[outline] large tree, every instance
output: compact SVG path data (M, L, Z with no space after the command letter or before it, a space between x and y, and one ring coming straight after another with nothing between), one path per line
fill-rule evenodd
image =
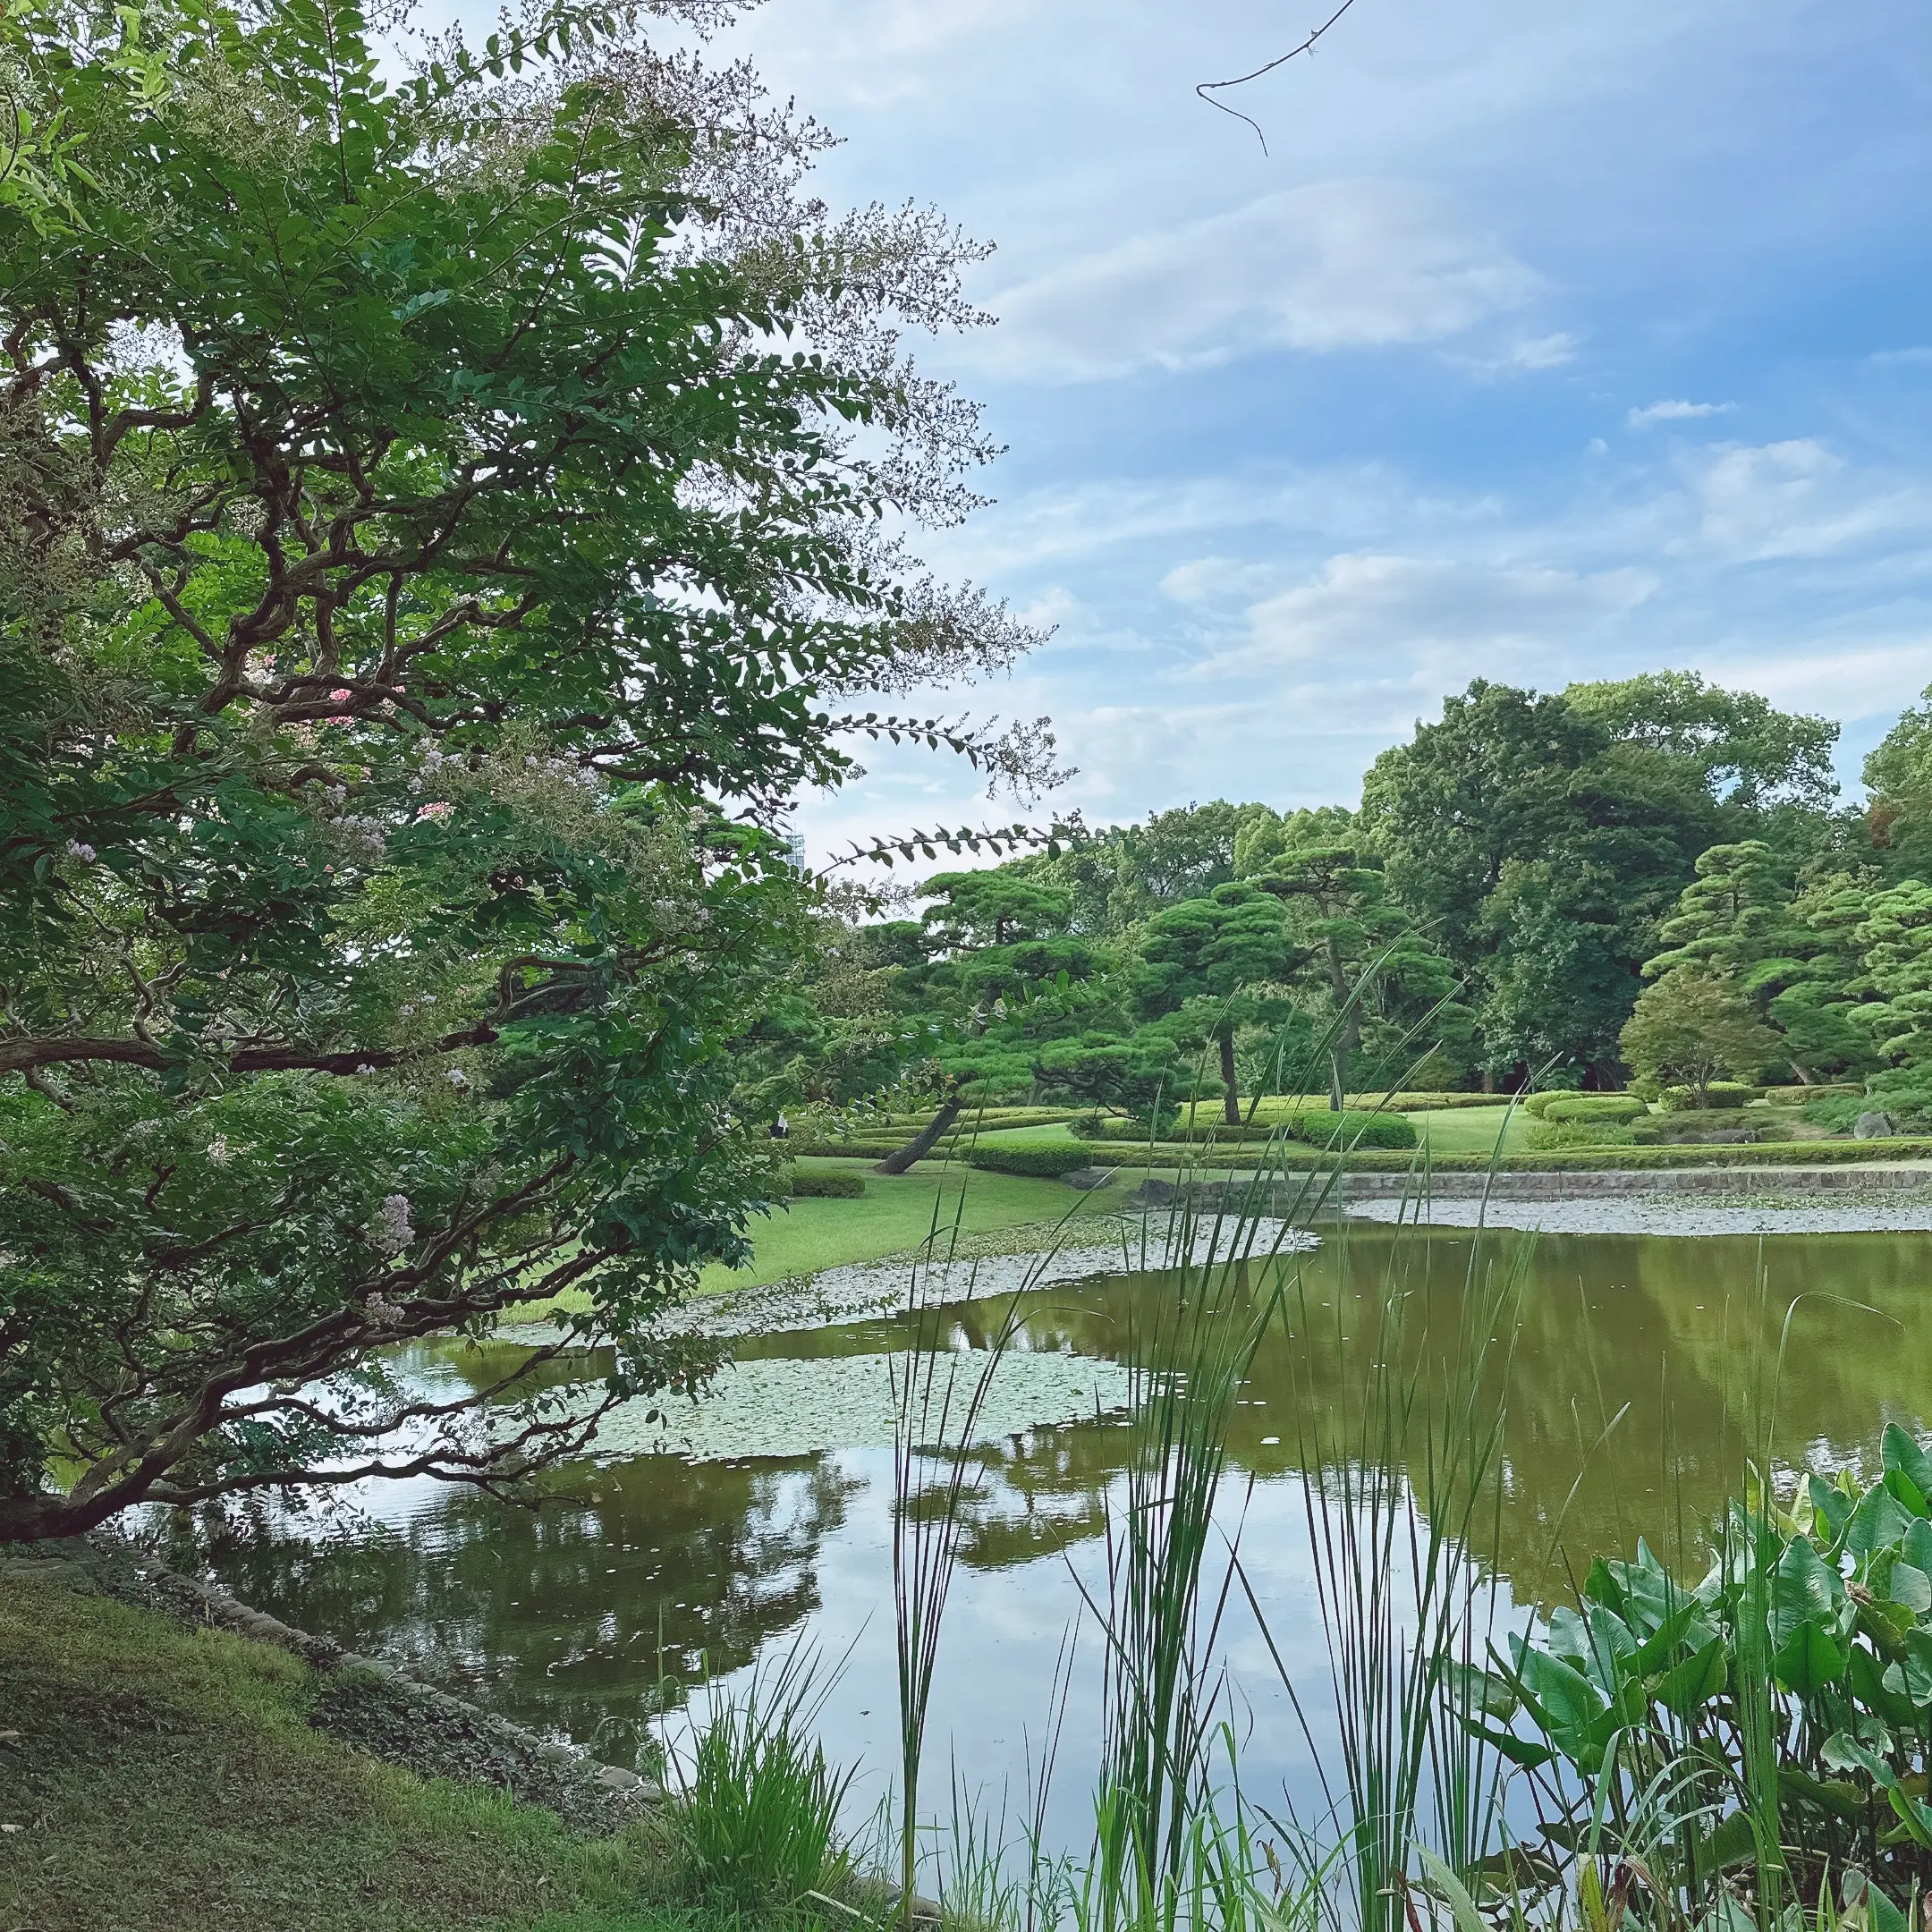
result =
M766 830L800 787L840 780L839 699L1005 661L1026 641L979 599L941 592L877 533L882 513L945 520L964 508L960 470L985 452L970 411L906 367L894 329L966 319L953 271L970 250L924 215L829 220L799 187L817 132L764 108L746 75L654 49L622 21L564 13L470 49L445 36L402 83L386 81L360 14L330 0L107 7L30 0L0 16L14 154L0 191L0 1538L75 1532L141 1501L181 1503L375 1471L507 1481L582 1440L596 1411L698 1366L649 1326L708 1257L738 1255L767 1165L736 1104L732 1050L793 954L809 891ZM484 1328L512 1301L572 1286L588 1292L573 1336L608 1343L616 1367L589 1411L541 1393L542 1351L477 1407L410 1382L384 1343ZM723 8L665 5L700 27Z
M1290 1014L1280 986L1295 968L1299 949L1286 933L1282 900L1253 884L1230 881L1203 896L1172 905L1148 922L1132 978L1138 1004L1145 1018L1166 1021L1176 1034L1190 1028L1216 1048L1226 1124L1241 1124L1235 1038L1244 1026L1278 1024Z
M1468 1013L1452 998L1458 986L1454 970L1421 931L1412 915L1390 898L1383 869L1356 844L1329 842L1283 852L1253 883L1283 899L1288 909L1288 931L1301 949L1292 979L1300 1003L1318 1019L1327 1045L1331 1110L1343 1110L1366 1033L1377 1080L1401 1070L1394 1063L1405 1051L1411 1060L1439 1044L1444 1030L1466 1039Z
M1444 950L1485 994L1480 1003L1487 1067L1504 1077L1556 1055L1605 1076L1615 1073L1617 1033L1639 991L1639 973L1701 852L1725 839L1750 838L1792 813L1815 815L1831 786L1824 758L1835 734L1828 723L1779 714L1750 695L1711 691L1694 679L1664 675L1546 696L1479 681L1445 702L1440 722L1419 724L1412 741L1383 753L1364 781L1362 830L1385 859L1395 896L1429 919Z

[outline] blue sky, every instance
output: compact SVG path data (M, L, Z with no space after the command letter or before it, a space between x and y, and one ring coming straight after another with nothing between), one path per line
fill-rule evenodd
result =
M999 326L919 352L984 401L1008 453L989 475L996 503L927 552L1058 630L1037 658L970 699L980 710L1052 715L1079 776L1061 796L1101 822L1217 795L1287 805L1354 800L1367 762L1475 674L1532 685L1681 666L1845 721L1843 775L1932 677L1932 233L1927 220L1932 47L1922 7L1889 0L1851 10L1793 0L1359 1L1317 50L1240 94L1269 141L1197 101L1191 84L1258 65L1315 21L1245 0L771 0L721 40L847 139L819 172L833 201L935 201L998 249L971 284ZM811 843L987 813L968 773L925 754L882 755L860 784L801 813Z

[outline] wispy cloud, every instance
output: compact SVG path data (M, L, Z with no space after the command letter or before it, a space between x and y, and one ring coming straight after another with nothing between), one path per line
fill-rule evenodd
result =
M1211 367L1258 351L1284 348L1313 352L1438 341L1530 301L1542 285L1537 274L1437 193L1403 182L1358 180L1318 183L1261 198L1230 212L1142 235L1073 260L990 298L1002 325L978 346L978 357L1008 377L1055 382L1093 381L1149 368L1177 370Z
M1701 419L1731 412L1736 406L1731 402L1716 403L1667 399L1640 408L1630 409L1626 419L1631 428L1644 428L1661 422Z
M1629 566L1586 575L1549 568L1494 567L1447 559L1355 553L1332 557L1312 579L1250 607L1245 638L1212 654L1206 667L1218 673L1248 672L1280 665L1394 665L1413 662L1419 654L1458 656L1475 665L1498 662L1527 644L1546 649L1631 610L1654 592L1657 580L1648 572Z

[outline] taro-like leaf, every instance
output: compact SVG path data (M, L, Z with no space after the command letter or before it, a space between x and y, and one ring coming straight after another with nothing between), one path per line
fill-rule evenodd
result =
M1885 1682L1887 1674L1868 1652L1854 1648L1850 1657L1849 1675L1851 1691L1858 1704L1881 1716L1888 1724L1909 1730L1916 1725L1918 1714L1915 1706L1904 1691L1902 1681L1895 1690Z
M1479 1712L1484 1716L1506 1720L1513 1716L1522 1702L1513 1685L1504 1676L1472 1665L1452 1661L1445 1673L1459 1709L1465 1714Z
M1792 1539L1777 1564L1771 1594L1771 1624L1774 1642L1782 1644L1800 1627L1809 1623L1823 1623L1830 1620L1842 1594L1842 1583L1835 1571L1823 1560L1808 1538L1799 1537Z
M1932 1632L1916 1630L1908 1633L1905 1641L1905 1657L1902 1666L1905 1690L1916 1706L1923 1707L1932 1704Z
M1853 1555L1868 1559L1873 1553L1900 1544L1914 1519L1882 1483L1868 1489L1855 1508L1844 1531L1845 1546Z
M1922 1849L1932 1849L1932 1809L1922 1801L1894 1784L1887 1789L1887 1799L1912 1841Z
M1702 1705L1723 1691L1727 1676L1724 1639L1715 1639L1693 1657L1681 1662L1658 1676L1651 1689L1654 1699L1680 1718L1687 1719Z
M1634 1669L1646 1675L1661 1666L1687 1638L1695 1644L1696 1639L1691 1631L1693 1621L1697 1620L1698 1604L1687 1597L1639 1647L1634 1661Z
M1777 1779L1780 1796L1784 1801L1807 1803L1838 1818L1853 1818L1863 1817L1868 1802L1866 1796L1858 1787L1843 1780L1819 1780L1798 1767L1786 1765L1778 1767Z
M1809 1479L1809 1491L1816 1516L1826 1526L1831 1540L1835 1541L1842 1533L1852 1512L1854 1502L1841 1490L1826 1484L1814 1474Z
M1932 1610L1932 1577L1923 1569L1902 1557L1893 1569L1889 1584L1890 1600L1921 1615ZM1932 1524L1920 1524L1914 1527L1932 1529Z
M1562 1606L1553 1612L1549 1619L1547 1648L1553 1654L1580 1664L1589 1656L1590 1648L1589 1628L1582 1615L1568 1606Z
M1464 1726L1472 1735L1487 1743L1507 1760L1525 1768L1536 1769L1553 1761L1557 1753L1547 1746L1525 1739L1490 1724L1470 1722Z
M1901 1554L1902 1560L1932 1577L1932 1521L1916 1521L1909 1527L1902 1542Z
M1798 1626L1777 1648L1773 1658L1773 1669L1779 1682L1794 1694L1809 1699L1838 1681L1847 1668L1848 1654L1829 1631L1818 1622L1809 1621Z
M1757 1846L1749 1815L1738 1810L1721 1820L1705 1841L1704 1851L1708 1860L1719 1868L1731 1868L1755 1858Z
M1526 1691L1535 1701L1539 1722L1553 1734L1563 1732L1585 1732L1606 1709L1606 1701L1586 1677L1572 1665L1544 1650L1526 1648L1519 1657L1519 1674Z
M1821 1750L1822 1759L1829 1768L1843 1771L1862 1771L1882 1788L1888 1789L1896 1784L1895 1775L1883 1758L1849 1732L1839 1730L1827 1738Z
M1894 1422L1886 1425L1881 1438L1881 1456L1884 1468L1887 1473L1895 1471L1908 1479L1922 1498L1932 1496L1932 1460L1910 1434Z

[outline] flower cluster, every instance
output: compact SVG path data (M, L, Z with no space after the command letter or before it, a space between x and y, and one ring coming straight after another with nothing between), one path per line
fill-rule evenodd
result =
M398 1254L407 1249L416 1238L411 1221L411 1208L408 1197L401 1193L393 1193L384 1198L368 1227L368 1236L372 1246L386 1255Z

